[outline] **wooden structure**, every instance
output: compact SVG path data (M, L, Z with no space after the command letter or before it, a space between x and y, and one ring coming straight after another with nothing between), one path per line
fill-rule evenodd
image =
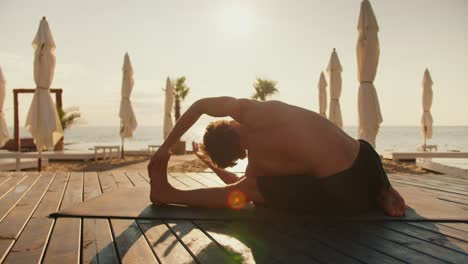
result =
M161 145L148 145L148 153L151 154L155 153L160 146Z
M416 165L420 167L431 171L435 171L441 173L448 174L456 176L463 176L468 177L468 158L463 159L416 159Z
M111 159L112 161L113 156L112 154L114 149L117 156L117 158L121 156L119 155L120 151L120 146L116 145L108 145L104 146L94 146L94 161L97 161L98 157L100 151L102 151L102 157L105 161L106 157L106 151L110 152L109 153L109 159Z
M13 173L0 173L0 262L13 263L207 263L468 263L468 223L438 222L324 223L306 223L288 224L271 222L263 223L244 221L214 221L117 219L63 218L51 219L48 214L117 189L135 186L149 186L149 178L145 171L137 172L111 171L107 172L64 172L39 174L35 172ZM440 196L466 212L468 205L468 178L456 178L445 175L389 175L394 186L413 186ZM170 173L169 182L181 190L209 186L218 186L223 183L212 173Z
M459 152L453 151L442 152L435 151L431 152L386 152L382 155L384 159L392 159L397 161L400 160L415 160L418 158L468 158L468 152Z
M18 89L13 89L14 109L14 140L16 148L16 151L20 151L21 146L20 142L19 127L19 99L18 101L19 94L28 93L33 93L37 90L35 89L21 88L16 88ZM55 93L56 99L56 106L61 109L62 107L62 94L63 90L58 88L51 88L50 91L51 93Z
M424 144L422 145L417 147L417 151L437 151L438 148L437 145L428 145Z

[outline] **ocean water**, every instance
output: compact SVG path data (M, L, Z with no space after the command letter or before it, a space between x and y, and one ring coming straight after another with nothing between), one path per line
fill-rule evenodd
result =
M111 127L75 126L65 131L65 148L72 150L86 150L96 145L120 145L121 141L119 134L119 127ZM417 146L423 144L420 127L415 126L413 127L406 126L398 127L394 126L388 127L381 127L377 139L377 150L380 152L389 150L402 151L415 151ZM455 150L468 151L468 126L439 126L434 128L434 133L433 138L427 141L427 144L438 145L439 150ZM163 142L162 127L141 126L136 129L133 138L125 140L125 148L135 150L146 149L149 144L159 145ZM189 143L192 141L200 142L204 132L204 127L198 126L194 126L181 138ZM343 130L355 139L357 135L357 127L345 127ZM27 130L20 129L20 137L26 137L31 136ZM191 150L191 144L187 144L187 148ZM13 134L10 128L10 135L14 135Z

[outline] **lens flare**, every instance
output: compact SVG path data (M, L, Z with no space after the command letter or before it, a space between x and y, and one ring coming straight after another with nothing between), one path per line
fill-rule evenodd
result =
M227 199L228 206L232 209L237 210L239 210L245 207L247 201L246 196L243 192L236 190L229 192Z

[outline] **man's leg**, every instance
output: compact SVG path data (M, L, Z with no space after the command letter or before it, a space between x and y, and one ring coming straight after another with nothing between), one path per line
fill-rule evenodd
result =
M382 188L379 198L379 204L383 210L384 210L387 215L395 217L404 216L406 211L407 207L404 200L400 194L391 186L387 189L388 188Z
M406 211L407 207L403 198L392 186L385 171L381 160L378 155L378 160L380 167L381 175L379 176L383 177L382 182L383 180L383 186L380 192L379 199L378 203L385 212L389 216L397 217L404 216Z

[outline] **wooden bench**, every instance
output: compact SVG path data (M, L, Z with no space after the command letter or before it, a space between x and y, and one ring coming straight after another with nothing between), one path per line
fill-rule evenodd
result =
M426 151L424 152L428 151L430 152L431 151L437 151L437 145L422 145L417 147L417 151Z
M106 145L102 146L94 146L94 160L97 161L99 152L102 151L102 157L104 161L106 158L106 154L107 150L109 154L109 159L111 159L113 158L112 154L114 149L116 154L117 152L117 158L120 157L120 146L116 145Z
M148 145L148 153L151 154L157 151L157 149L161 146L159 145Z
M40 155L36 152L18 152L4 151L0 151L0 170L5 170L5 171L14 169L19 172L22 169L33 168L38 167L38 160L40 156L42 161L42 166L48 165L48 157L44 153Z

